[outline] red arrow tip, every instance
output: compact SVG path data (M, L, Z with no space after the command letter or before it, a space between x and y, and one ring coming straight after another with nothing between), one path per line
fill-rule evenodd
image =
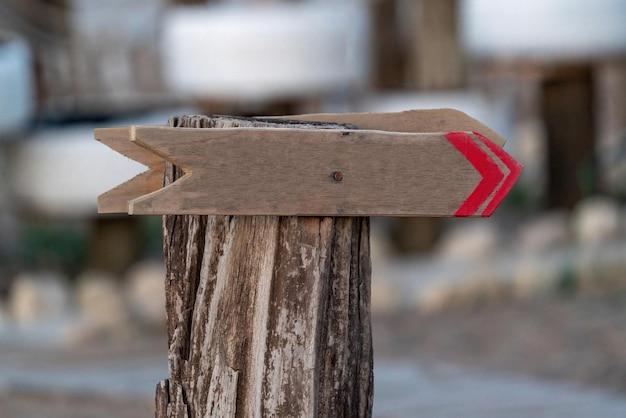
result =
M522 165L502 149L487 138L476 132L473 134L482 141L506 166L510 171L508 175L500 186L493 198L488 204L482 213L482 216L490 216L508 193L520 175L522 170Z
M458 217L465 217L475 215L488 199L492 196L480 215L485 216L490 216L509 191L521 173L522 166L501 148L485 137L475 132L476 141L470 134L463 132L452 132L445 135L446 139L467 159L482 176L481 181L456 211L454 215ZM496 159L507 167L509 172L506 176L497 163ZM491 155L479 145L478 139L486 146L493 155Z

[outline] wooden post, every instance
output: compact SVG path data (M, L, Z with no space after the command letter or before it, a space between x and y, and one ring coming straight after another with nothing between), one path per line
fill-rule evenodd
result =
M164 219L164 248L167 271L166 282L170 378L159 383L156 393L156 417L314 417L371 417L373 387L370 309L370 276L369 217L224 216L166 215ZM170 119L170 126L203 128L244 126L265 127L269 123L250 120L201 117L184 117ZM169 164L166 170L166 184L173 182L182 173ZM285 126L278 120L274 127Z
M409 0L406 5L412 23L409 41L410 47L408 51L409 57L407 67L407 83L409 87L421 90L437 90L461 88L465 83L464 70L461 45L458 33L458 18L459 0Z
M156 392L156 417L371 417L373 387L370 306L370 281L369 216L490 216L517 180L522 167L500 147L505 141L485 126L458 111L445 109L381 114L300 115L291 120L201 116L172 117L168 127L142 126L95 129L95 138L124 155L146 165L149 170L99 196L99 213L163 214L170 378L159 383ZM159 180L165 170L165 185Z

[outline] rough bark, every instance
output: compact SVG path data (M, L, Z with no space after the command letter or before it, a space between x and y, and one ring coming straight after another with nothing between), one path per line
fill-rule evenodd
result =
M172 215L164 217L164 248L167 271L166 282L170 378L159 383L156 393L156 417L258 417L371 416L373 388L370 301L369 218L356 218L252 216L211 216ZM276 126L321 127L317 124L200 116L172 118L169 126L178 127ZM167 167L166 184L181 175L175 167ZM321 125L331 129L339 126Z

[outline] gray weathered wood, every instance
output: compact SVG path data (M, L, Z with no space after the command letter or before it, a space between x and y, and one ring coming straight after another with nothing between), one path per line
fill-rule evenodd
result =
M506 143L505 139L486 125L462 112L454 109L445 108L441 109L430 109L410 110L399 112L377 113L309 114L288 116L289 119L304 121L318 121L342 124L352 124L363 130L378 130L392 132L427 133L460 131L479 132L501 147Z
M129 214L287 215L316 216L324 215L341 216L452 216L483 178L472 164L442 133L421 134L384 132L380 131L264 129L207 129L184 130L160 127L138 127L134 129L133 140L174 162L187 174L170 186L130 201Z
M282 129L276 129L272 119L254 119L257 129L241 127L240 118L232 128L217 124L214 129L177 129L160 126L141 126L95 129L96 138L113 149L148 166L149 170L99 197L98 205L100 213L238 215L360 216L456 216L461 204L485 181L498 191L506 182L492 182L494 176L507 178L511 167L502 163L501 150L493 152L492 144L474 132L489 132L490 141L501 147L503 139L480 123L460 112L448 109L381 114L299 115ZM164 188L159 180L165 159L180 166L186 175ZM322 128L330 123L349 124L344 129L332 131ZM458 130L469 131L460 139L452 141ZM355 122L371 130L352 131ZM486 215L481 211L472 211L462 216ZM324 122L311 123L314 117Z
M373 383L370 308L369 218L356 217L211 216L169 215L164 217L164 247L167 271L166 282L170 378L157 386L157 418L172 417L340 417L371 417ZM169 125L177 127L211 127L216 120L206 117L172 118ZM170 183L182 174L178 168L167 166L165 183ZM258 122L248 121L251 127Z

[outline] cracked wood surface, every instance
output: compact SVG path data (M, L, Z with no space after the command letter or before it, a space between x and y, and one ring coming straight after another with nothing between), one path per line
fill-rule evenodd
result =
M156 393L156 417L305 417L325 416L342 417L371 417L373 387L370 294L369 218L357 217L203 216L191 215L166 215L164 219L164 248L167 271L166 284L170 378L159 383ZM283 126L294 127L286 121L257 121L238 118L191 116L170 119L170 126L176 127ZM182 174L176 167L167 166L165 184L169 184ZM298 127L319 129L321 125L306 123ZM341 129L341 125L331 125L327 129Z

